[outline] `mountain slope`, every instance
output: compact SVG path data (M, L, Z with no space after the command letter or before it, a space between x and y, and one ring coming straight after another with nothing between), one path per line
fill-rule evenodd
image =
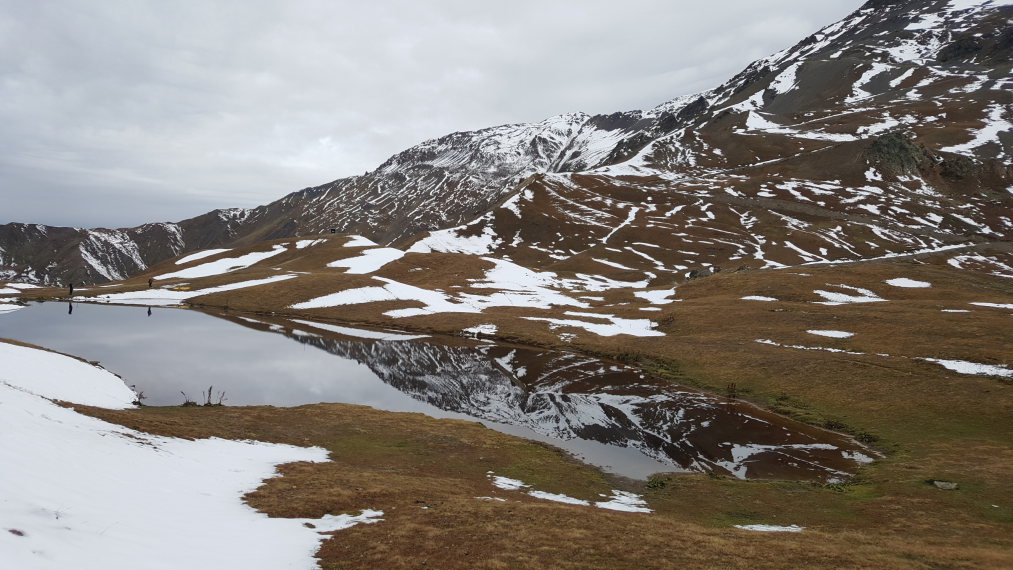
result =
M675 275L707 267L766 267L820 261L846 261L1008 239L1013 228L1010 189L1013 185L1013 82L1010 71L1013 60L1013 5L1005 1L872 1L851 15L783 51L755 62L724 84L705 93L680 97L652 109L593 116L574 112L531 124L506 125L429 140L390 158L375 171L295 192L273 203L250 210L217 211L175 224L153 224L125 230L83 230L14 224L0 226L0 278L53 283L64 281L98 282L136 274L157 261L200 248L249 244L261 240L339 231L357 233L385 243L411 244L418 233L452 227L422 239L415 251L462 251L496 253L541 266L579 263L581 255L643 272L660 265ZM635 247L631 239L664 249L658 256L608 250Z

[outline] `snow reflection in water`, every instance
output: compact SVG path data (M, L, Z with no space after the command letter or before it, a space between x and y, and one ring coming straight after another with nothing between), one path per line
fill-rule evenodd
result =
M742 478L770 478L825 481L844 478L868 459L862 446L845 437L786 419L744 404L674 387L624 366L574 354L444 338L409 339L370 331L361 339L355 330L307 322L222 315L222 320L194 311L156 309L150 317L145 308L79 305L72 315L56 304L41 304L0 316L0 335L96 360L145 392L148 405L180 404L183 390L193 399L210 385L226 392L228 405L295 405L320 402L356 403L394 411L414 411L440 417L477 419L493 429L550 442L610 471L641 479L653 472L687 470L729 474Z

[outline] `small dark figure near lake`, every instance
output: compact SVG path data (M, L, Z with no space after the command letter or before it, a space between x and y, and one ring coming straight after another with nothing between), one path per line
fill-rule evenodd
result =
M151 307L147 307L147 315L149 318L152 314L152 311Z
M153 278L149 278L148 281L148 287L149 289L152 288L153 284Z
M72 314L73 312L73 304L70 302L68 302L68 314Z
M73 296L74 292L74 287L73 283L69 283L68 286L69 292L69 296Z

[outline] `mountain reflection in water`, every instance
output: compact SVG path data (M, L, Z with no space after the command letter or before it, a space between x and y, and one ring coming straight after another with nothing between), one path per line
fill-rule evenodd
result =
M863 447L849 438L784 418L743 403L685 390L649 377L629 367L571 353L480 343L443 343L433 340L372 340L354 339L325 330L328 325L309 326L310 322L276 320L274 324L232 319L248 326L262 325L297 341L369 367L385 383L414 398L444 410L457 412L497 423L527 427L537 433L560 440L588 440L636 450L660 462L687 470L729 475L740 478L833 481L849 477L862 462L870 461Z

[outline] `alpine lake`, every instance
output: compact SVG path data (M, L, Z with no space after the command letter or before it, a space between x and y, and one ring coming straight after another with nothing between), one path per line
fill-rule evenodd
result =
M416 412L436 417L473 420L495 430L552 444L601 469L625 477L644 479L656 472L698 471L747 479L772 479L832 482L846 479L871 458L867 449L848 437L781 417L743 402L694 391L649 376L632 367L573 353L507 345L464 337L428 336L250 314L218 313L173 308L45 302L0 315L0 337L22 341L96 362L123 378L148 406L174 406L189 401L237 406L293 406L325 402L359 404L396 412Z

